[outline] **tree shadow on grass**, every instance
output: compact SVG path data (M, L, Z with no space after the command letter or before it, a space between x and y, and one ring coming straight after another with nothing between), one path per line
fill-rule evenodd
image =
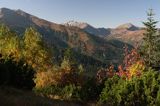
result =
M17 89L10 87L0 87L0 105L3 106L81 106L86 105L80 102L74 101L69 101L57 100L49 99L49 98L37 95L31 91L26 91Z

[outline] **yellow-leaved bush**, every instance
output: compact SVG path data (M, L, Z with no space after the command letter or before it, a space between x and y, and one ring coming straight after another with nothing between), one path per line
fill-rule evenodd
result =
M43 88L47 86L54 85L52 84L56 85L57 84L57 80L55 79L59 76L55 74L57 73L54 73L54 72L50 70L51 71L47 71L43 72L45 71L39 72L36 74L36 79L34 81L36 85L35 87L38 88Z
M128 70L129 76L127 77L140 76L145 69L145 66L142 61L137 61L136 63L131 65L127 70Z

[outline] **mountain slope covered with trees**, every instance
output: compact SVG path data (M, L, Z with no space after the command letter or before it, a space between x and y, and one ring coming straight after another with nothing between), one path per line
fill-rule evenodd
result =
M15 100L24 105L28 102L21 101L19 95L23 95L26 93L26 99L28 95L32 95L34 101L40 100L44 101L46 105L54 105L55 99L72 102L76 101L77 105L86 104L90 102L98 105L121 106L135 106L143 105L156 106L160 105L160 75L159 71L160 59L160 47L159 42L160 38L160 34L156 26L158 22L154 20L153 9L149 10L148 15L148 20L142 23L145 25L142 43L133 48L131 46L116 40L107 41L100 37L93 35L87 33L78 28L72 27L68 27L51 23L49 27L49 22L42 20L23 12L20 10L15 11L6 9L2 9L1 13L2 15L0 22L9 22L7 23L18 22L15 26L9 26L13 24L0 25L0 92L5 91L1 94L2 98L6 98L5 92L10 92L7 96L11 96L11 93L18 95L19 100L15 99L8 104L18 105L13 101ZM35 22L33 27L29 27L31 25L25 24L28 28L19 30L19 29L16 25L20 25L21 21L12 21L8 19L11 13L15 18L26 19L25 22L31 21L31 23ZM2 13L7 11L8 14L2 14ZM93 73L88 73L88 71L95 72ZM33 94L27 94L27 91ZM104 67L107 63L108 67ZM34 105L38 105L37 101ZM119 62L116 62L118 58ZM37 22L40 24L35 24ZM17 89L22 89L18 91ZM20 91L23 90L23 93Z
M18 33L19 36L22 36L25 31L25 29L29 27L33 27L42 35L42 39L50 46L58 49L55 49L59 53L65 49L67 47L71 48L74 52L78 52L80 54L84 55L89 58L93 58L91 59L96 61L109 64L111 61L116 64L119 63L122 57L123 49L122 49L125 44L128 44L117 40L116 41L121 45L117 45L117 43L111 42L115 40L107 41L100 37L88 33L84 31L79 28L72 26L67 26L54 23L41 19L35 16L29 14L21 10L12 10L5 8L1 8L1 12L0 23L6 25L13 30Z

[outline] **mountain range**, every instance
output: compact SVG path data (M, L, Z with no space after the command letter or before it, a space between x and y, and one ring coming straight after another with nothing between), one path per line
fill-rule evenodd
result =
M105 36L110 34L110 28L106 29L108 28L96 28L87 23L74 21L72 20L73 21L69 21L63 24L66 25L64 26L71 27L72 26L77 27L91 34L97 35L101 37Z
M81 22L77 22L72 20L72 21L67 22L63 25L70 27L72 26L77 27L81 29L90 34L92 34L103 38L107 40L108 39L114 39L131 44L131 45L135 45L133 44L140 42L142 40L144 31L143 28L139 27L136 26L131 23L128 23L117 26L119 27L113 28L96 28L87 23Z
M42 36L44 41L53 48L55 48L59 51L68 47L71 48L76 53L82 56L80 60L77 61L84 61L88 63L90 63L90 59L94 60L95 62L100 63L108 64L112 62L116 64L120 62L120 61L123 56L123 48L126 44L130 47L132 47L136 42L140 42L142 40L144 31L143 28L141 28L129 23L122 25L121 25L116 28L96 28L87 23L82 22L70 21L66 23L62 24L53 23L30 14L23 11L19 9L17 10L13 10L6 8L1 8L0 11L0 23L8 26L13 30L14 30L20 35L24 34L25 29L29 27L33 27L37 29L40 33ZM85 60L87 56L89 59Z

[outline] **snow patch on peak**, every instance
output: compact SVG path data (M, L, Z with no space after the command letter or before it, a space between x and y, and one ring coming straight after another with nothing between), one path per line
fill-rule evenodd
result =
M84 22L79 22L72 20L70 21L69 21L63 24L66 26L72 26L77 27L82 29L88 26L88 24Z

